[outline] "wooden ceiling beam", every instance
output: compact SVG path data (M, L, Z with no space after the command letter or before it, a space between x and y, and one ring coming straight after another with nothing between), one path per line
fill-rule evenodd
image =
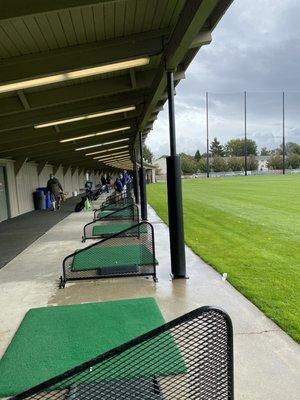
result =
M116 128L127 124L135 128L137 128L136 119L141 113L142 105L135 110L127 114L127 119L124 119L124 114L116 114L99 118L91 119L77 122L73 124L69 124L61 125L59 132L55 132L52 128L54 127L49 127L37 130L32 127L5 132L0 133L0 149L4 148L17 147L18 143L33 139L37 141L47 139L51 140L53 137L58 138L66 138L98 132Z
M90 81L78 84L53 88L49 88L41 87L39 91L27 92L25 97L24 91L17 91L18 96L13 96L0 98L0 115L16 114L16 118L18 113L24 111L20 107L20 100L26 111L30 109L35 110L41 109L48 107L70 103L74 104L80 101L95 98L100 102L103 97L111 96L123 93L128 93L132 94L136 91L145 90L150 87L155 73L155 69L135 72L135 85L133 86L130 76L124 75Z
M126 94L106 97L100 101L97 99L91 99L73 104L66 104L63 108L61 105L57 105L40 110L32 110L20 112L16 115L12 114L4 116L0 116L0 132L10 131L23 128L32 127L37 124L41 124L61 119L73 118L72 117L105 111L116 108L123 107L130 105L137 105L142 104L145 100L145 95L141 92L136 92L131 97ZM128 115L130 118L130 111Z
M15 82L32 79L45 76L59 74L105 64L114 63L120 60L125 60L147 56L152 56L160 54L163 50L163 42L162 38L167 37L169 33L169 29L163 29L116 38L89 44L67 47L55 50L48 51L19 56L1 60L0 69L0 84L7 84L11 82Z
M56 159L61 162L71 153L75 155L76 154L79 158L86 153L101 150L113 150L117 147L127 145L132 146L133 138L133 134L129 139L129 141L112 144L105 145L81 151L76 151L75 153L75 148L98 144L98 142L94 140L94 141L85 142L81 144L68 143L59 145L57 144L46 144L38 147L38 146L34 149L25 148L18 150L2 152L0 151L0 158L5 158L10 157L14 158L17 157L19 158L25 156L31 159L39 159L41 160L53 156L52 159Z
M107 130L116 129L126 125L131 126L131 129L125 130L126 131L113 132L106 135L102 135L88 139L66 142L73 145L76 143L77 147L85 144L92 140L96 140L100 143L105 141L116 140L123 138L130 137L135 130L135 120L128 119L102 126L100 129L95 129L91 128L85 132L78 130L77 132L59 133L52 132L52 134L40 135L38 131L35 135L30 137L26 135L15 141L13 135L11 141L0 145L0 153L16 151L24 149L33 150L43 146L44 145L49 145L60 146L59 140L69 139ZM1 137L0 142L1 144Z
M188 0L185 4L175 27L162 55L162 60L155 77L152 86L153 88L145 107L139 126L140 130L143 130L148 123L149 116L150 116L158 101L160 100L166 89L166 70L171 70L175 71L184 58L192 43L211 16L219 2L218 0ZM232 1L226 0L221 2L225 4L228 8Z

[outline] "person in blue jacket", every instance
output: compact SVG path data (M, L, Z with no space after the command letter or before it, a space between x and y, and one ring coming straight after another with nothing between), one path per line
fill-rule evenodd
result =
M115 182L115 186L114 184L115 189L118 193L122 193L123 189L123 186L121 181L118 177Z
M129 182L129 176L126 170L124 170L122 176L122 180L123 190L126 190L128 182Z

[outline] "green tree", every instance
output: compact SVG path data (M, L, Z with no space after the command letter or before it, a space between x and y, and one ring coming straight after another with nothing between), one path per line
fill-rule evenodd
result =
M253 155L249 155L251 156L247 157L247 170L250 171L254 171L258 170L259 163L255 156Z
M225 147L225 151L227 156L231 156L240 157L245 155L245 143L244 139L231 139L226 143ZM257 145L255 141L250 139L247 139L246 144L247 151L247 155L257 155Z
M153 158L153 154L149 148L145 143L143 146L143 156L144 160L150 163L152 163Z
M219 156L216 156L212 158L211 167L214 172L224 172L228 170L228 165L224 158Z
M270 149L269 151L266 147L262 147L261 150L260 155L262 156L266 156L270 155Z
M192 174L197 172L197 163L194 158L193 156L183 153L180 154L181 164L181 169L183 174Z
M216 137L215 137L211 143L210 148L210 150L212 157L220 156L221 157L225 155L224 148L220 143Z
M286 154L296 154L300 155L300 144L299 144L292 142L287 142L285 148L286 146Z
M198 150L197 150L194 156L194 158L197 162L200 161L201 157L200 151Z
M244 163L242 158L240 157L230 157L228 160L227 165L228 163L228 169L232 171L242 171L244 168Z
M283 167L283 159L282 155L278 154L275 154L271 156L267 162L267 167L270 169L282 169Z
M293 153L288 156L287 163L288 167L293 169L300 168L300 154L294 153Z
M207 166L206 159L202 158L198 161L197 166L197 172L206 173L207 169Z

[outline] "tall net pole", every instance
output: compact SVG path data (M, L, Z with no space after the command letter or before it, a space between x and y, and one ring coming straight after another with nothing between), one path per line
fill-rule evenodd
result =
M206 170L207 178L209 178L209 127L208 104L208 92L206 92L206 143Z
M244 160L245 176L247 176L248 167L247 158L247 94L245 90L244 95Z
M283 176L285 173L285 168L286 152L285 135L285 92L283 92L282 95L282 141L283 159L283 166L282 171L283 169Z

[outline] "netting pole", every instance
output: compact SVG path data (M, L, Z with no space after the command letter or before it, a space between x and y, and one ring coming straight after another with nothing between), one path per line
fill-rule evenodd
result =
M136 204L139 204L140 202L139 189L139 181L137 161L137 157L136 150L134 150L134 155L133 172L133 180L134 192Z
M184 234L183 215L182 198L181 175L181 168L180 157L176 153L175 113L174 98L174 78L173 71L167 71L168 106L169 116L170 151L170 156L167 157L167 177L168 199L169 230L170 240L171 264L171 269L173 278L186 278L186 266L185 253Z
M208 92L206 92L206 171L207 177L208 179L210 175L209 172L209 124L208 107Z
M286 155L286 151L285 134L285 92L283 92L282 95L282 136L282 141L283 159L283 175L284 175L286 171L285 172Z
M245 90L244 95L244 162L245 176L247 176L248 165L247 160L247 94Z
M140 196L141 216L142 220L146 220L148 219L147 210L147 201L146 186L146 182L144 166L143 155L143 145L142 132L139 132L139 136L140 154L140 165L139 174L140 192Z

